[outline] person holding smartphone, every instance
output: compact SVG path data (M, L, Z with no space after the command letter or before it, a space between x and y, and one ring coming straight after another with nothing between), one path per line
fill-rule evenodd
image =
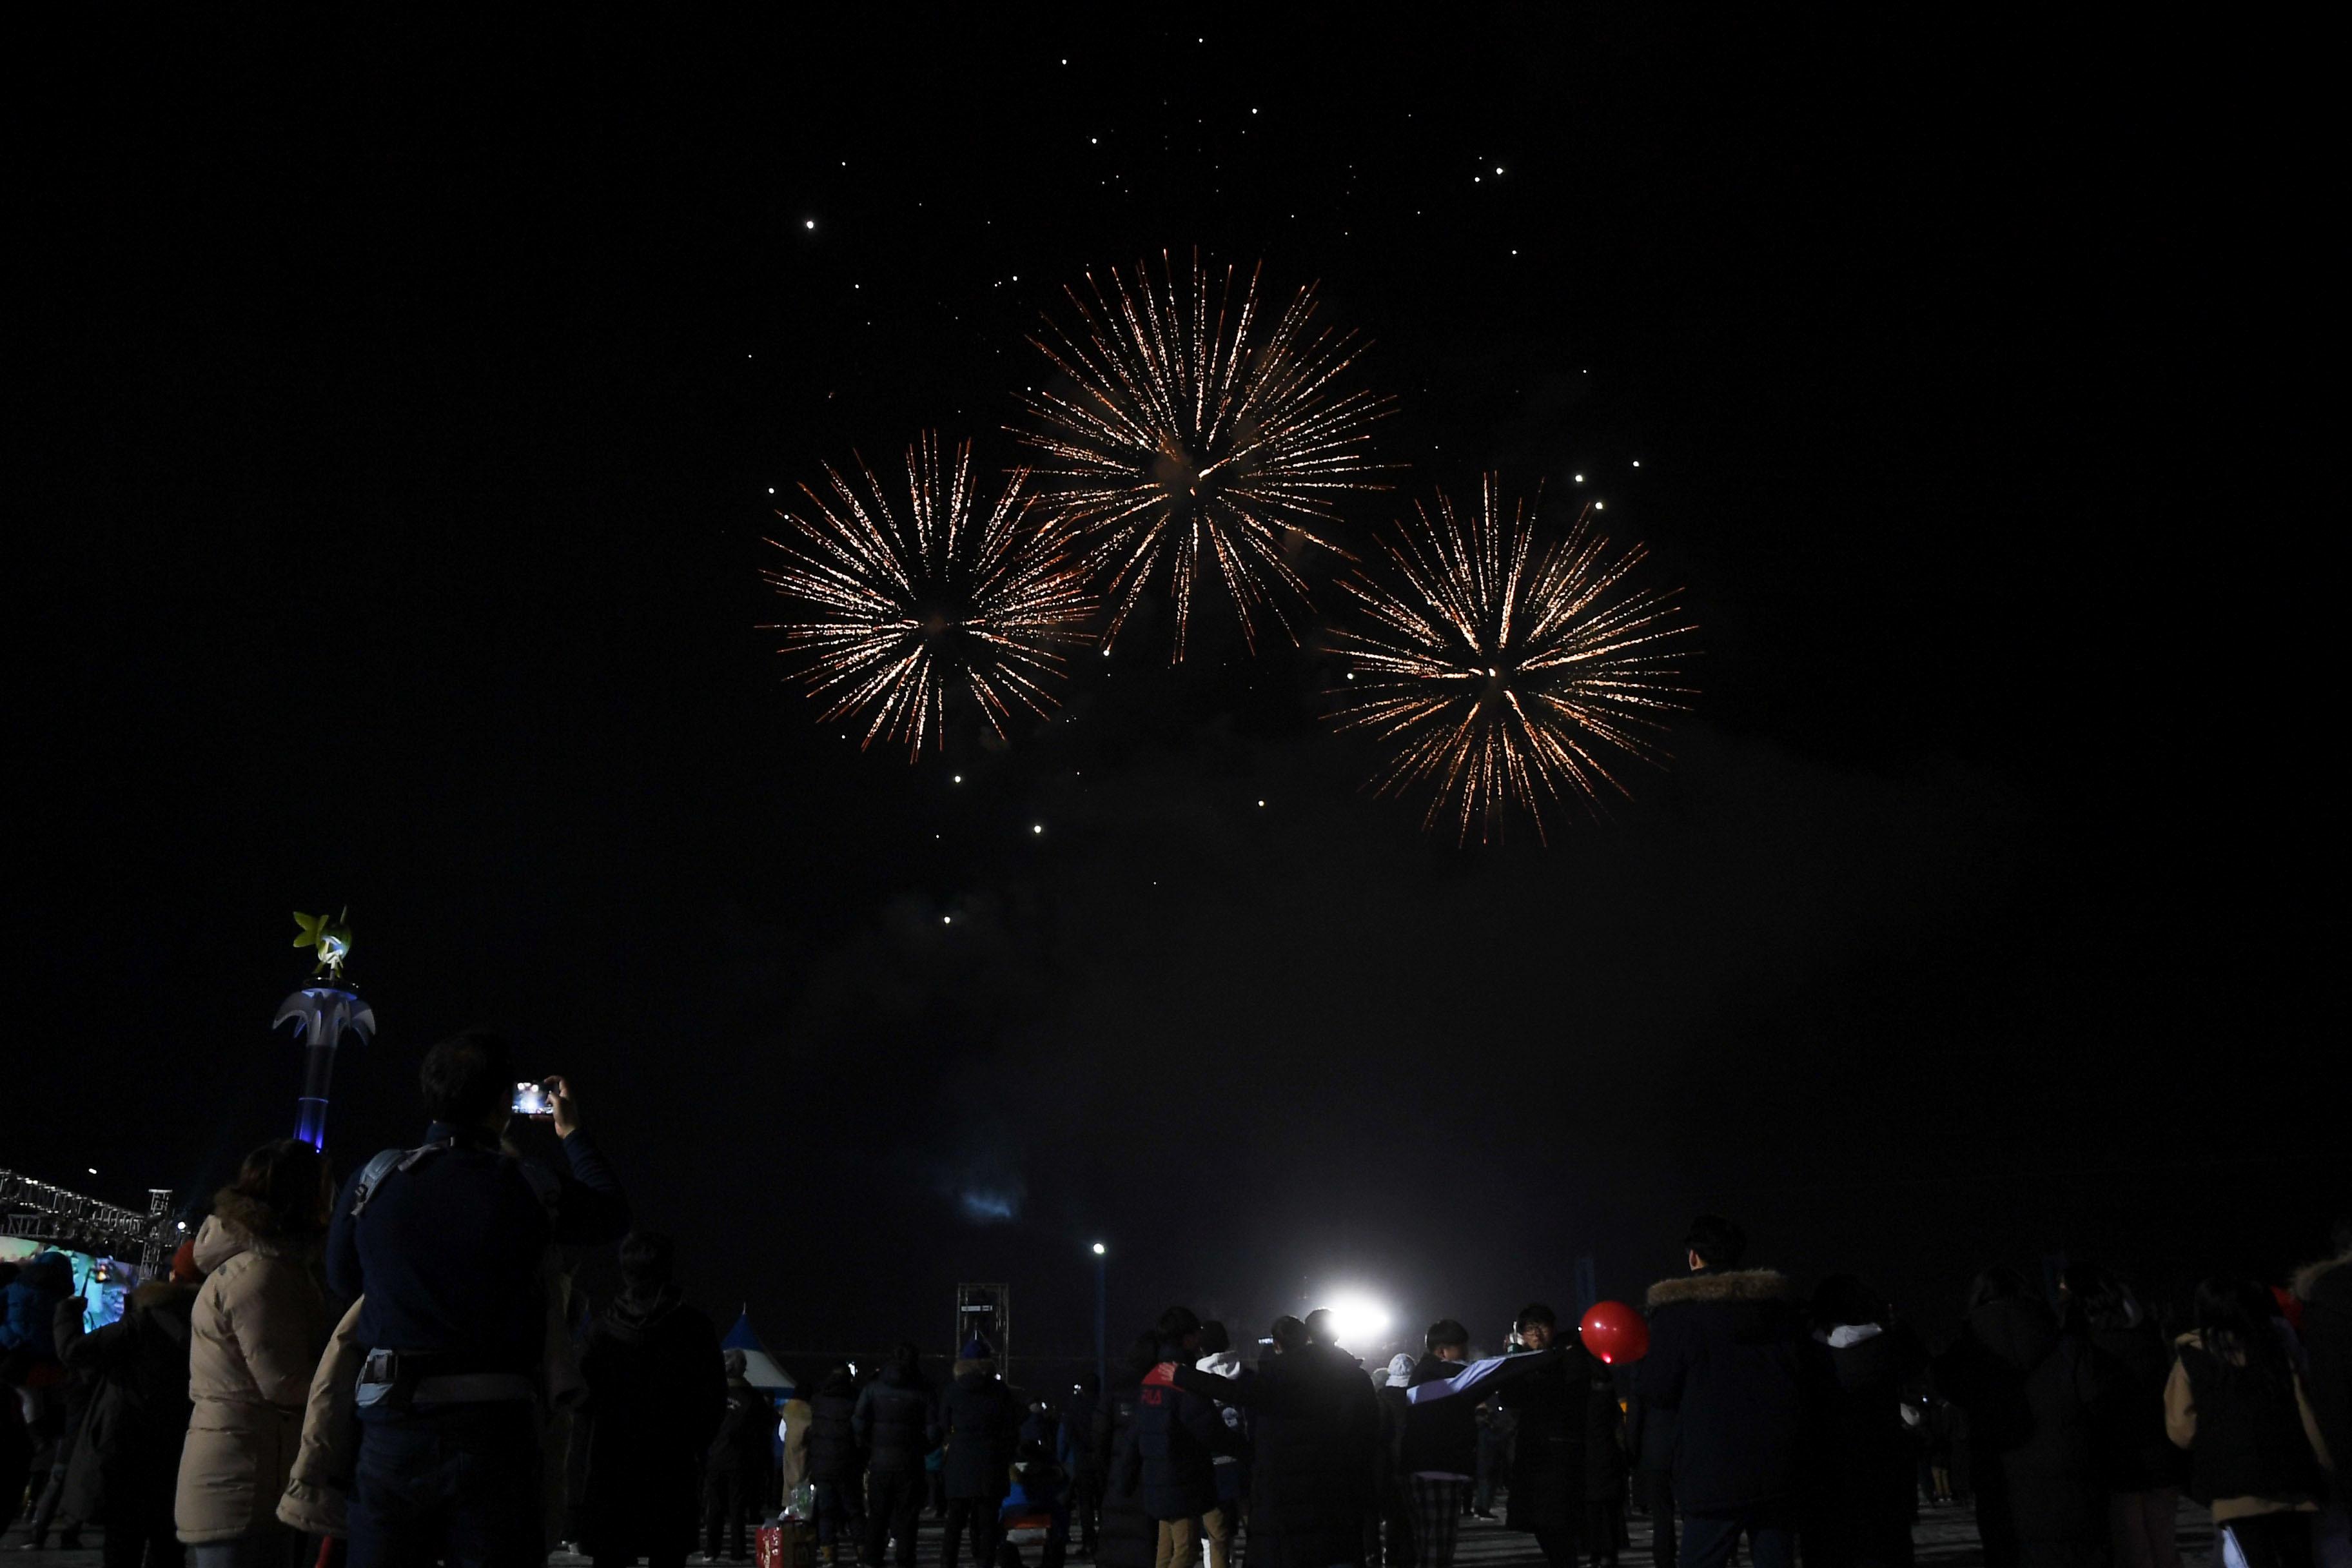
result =
M503 1152L499 1140L516 1107L517 1079L508 1042L494 1034L469 1031L432 1047L419 1075L429 1123L424 1146L376 1155L341 1190L329 1233L329 1287L342 1299L363 1298L357 1332L370 1349L359 1390L362 1440L351 1513L349 1568L436 1559L490 1567L542 1563L539 1399L548 1310L541 1263L549 1244L593 1245L616 1241L629 1229L630 1207L615 1174L583 1131L568 1080L551 1076L540 1084L566 1167L553 1172Z

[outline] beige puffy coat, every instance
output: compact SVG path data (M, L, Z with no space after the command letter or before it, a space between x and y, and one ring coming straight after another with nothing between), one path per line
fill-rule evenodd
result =
M194 1257L207 1276L194 1305L190 1358L190 1391L194 1410L180 1465L174 1510L179 1539L191 1544L232 1540L268 1525L296 1457L311 1380L330 1330L328 1307L306 1257L292 1245L255 1238L238 1221L235 1205L226 1205L199 1232Z

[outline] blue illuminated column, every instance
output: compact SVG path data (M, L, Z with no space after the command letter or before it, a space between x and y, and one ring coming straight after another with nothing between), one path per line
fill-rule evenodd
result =
M323 1152L325 1125L335 1049L347 1028L364 1040L371 1037L376 1024L371 1006L351 991L331 985L303 988L283 1001L272 1026L293 1020L298 1039L307 1047L304 1082L299 1103L296 1139Z
M1097 1365L1098 1392L1108 1394L1107 1345L1107 1248L1103 1243L1096 1242L1092 1248L1097 1263L1097 1291L1095 1332Z

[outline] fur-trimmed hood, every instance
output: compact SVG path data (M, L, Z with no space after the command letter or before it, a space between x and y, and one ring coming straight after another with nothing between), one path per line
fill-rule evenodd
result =
M1658 1281L1647 1291L1646 1305L1653 1310L1670 1305L1695 1303L1738 1303L1794 1301L1796 1293L1790 1279L1776 1269L1751 1268L1702 1272Z
M2323 1279L2339 1270L2352 1269L2352 1250L2336 1257L2308 1264L2296 1271L2291 1281L2292 1293L2297 1300L2308 1304L2315 1299L2315 1293ZM2330 1287L2340 1288L2347 1279L2330 1279Z

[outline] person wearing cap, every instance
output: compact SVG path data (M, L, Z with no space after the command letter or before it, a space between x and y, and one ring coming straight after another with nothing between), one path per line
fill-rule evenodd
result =
M1672 1412L1675 1425L1674 1492L1685 1518L1681 1559L1687 1568L1720 1568L1745 1532L1756 1568L1792 1568L1799 1496L1813 1443L1808 1412L1822 1375L1803 1309L1786 1276L1768 1268L1740 1268L1747 1239L1739 1226L1706 1214L1695 1220L1684 1239L1685 1275L1654 1284L1647 1295L1652 1345L1637 1373L1638 1393L1651 1405Z
M1011 1468L1024 1413L1022 1403L999 1379L992 1346L977 1335L964 1344L955 1365L953 1380L942 1401L941 1422L948 1441L943 1473L948 1506L942 1559L943 1568L954 1568L968 1529L977 1568L993 1568L1002 1535L999 1510L1011 1487Z

